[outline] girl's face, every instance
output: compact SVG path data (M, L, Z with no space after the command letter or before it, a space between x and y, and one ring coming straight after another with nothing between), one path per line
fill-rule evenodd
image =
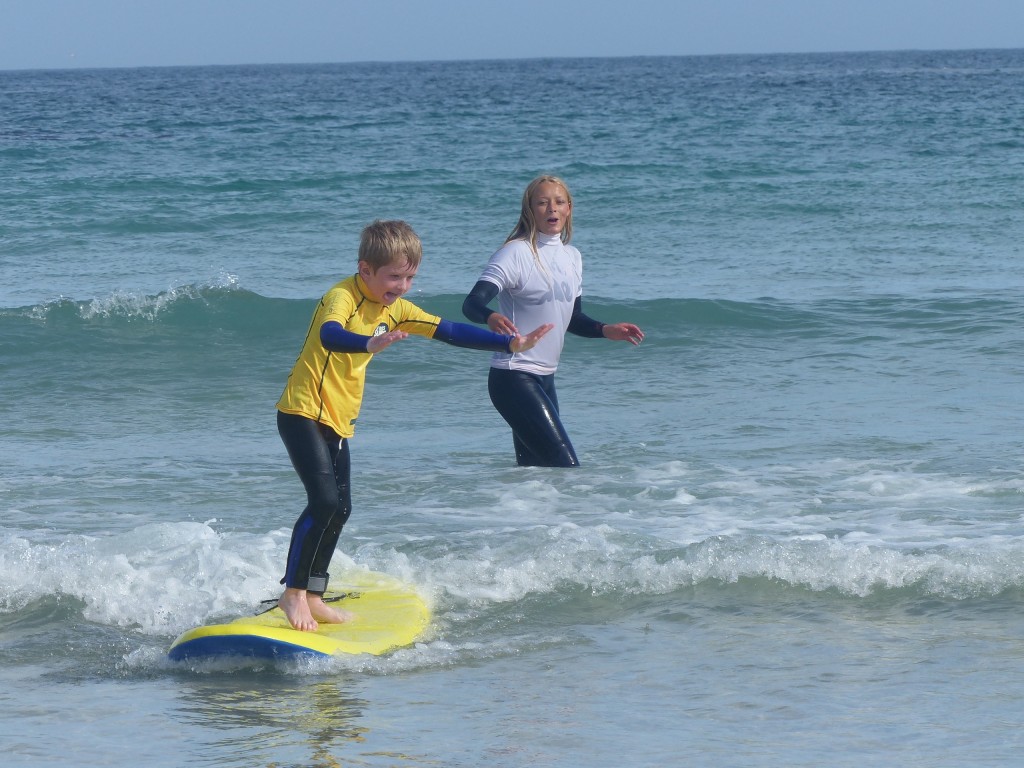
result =
M418 268L411 266L407 262L382 266L375 273L368 263L364 261L359 261L359 274L365 284L369 298L387 306L410 290Z
M547 235L560 235L571 215L571 203L564 188L553 182L546 181L538 185L531 198L531 208L538 230Z

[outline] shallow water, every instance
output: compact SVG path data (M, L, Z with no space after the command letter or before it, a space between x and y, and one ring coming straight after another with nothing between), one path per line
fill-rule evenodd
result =
M0 355L6 395L0 399L0 729L10 765L184 765L718 766L1011 765L1018 759L1022 715L1022 363L1022 51L580 60L0 73L0 234ZM320 293L352 271L359 228L377 216L406 217L425 239L414 302L457 321L464 293L514 222L523 185L541 170L565 175L575 191L576 243L585 255L585 308L598 319L637 321L648 335L640 348L569 338L557 381L564 419L584 465L577 471L515 468L508 432L485 398L486 355L411 339L375 359L353 450L355 510L332 569L374 568L416 583L431 603L435 619L420 643L382 657L281 664L170 664L165 649L181 630L244 612L276 592L301 492L276 433L272 411Z

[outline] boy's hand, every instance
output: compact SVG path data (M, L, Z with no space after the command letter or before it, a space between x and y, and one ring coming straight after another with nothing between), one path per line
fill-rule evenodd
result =
M407 338L409 334L407 332L399 330L394 330L371 338L367 343L367 351L371 353L376 353L386 348L397 341Z
M555 326L552 324L544 324L525 336L517 335L510 344L511 351L515 353L527 351L535 346L543 336L547 334Z
M628 341L634 345L638 345L644 340L644 332L637 326L630 323L618 323L604 325L603 333L606 338L619 341Z

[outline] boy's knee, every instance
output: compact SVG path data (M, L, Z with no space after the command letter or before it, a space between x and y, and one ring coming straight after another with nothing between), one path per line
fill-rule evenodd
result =
M325 524L331 520L337 514L339 506L339 500L335 495L327 494L321 494L309 499L309 507L316 519Z

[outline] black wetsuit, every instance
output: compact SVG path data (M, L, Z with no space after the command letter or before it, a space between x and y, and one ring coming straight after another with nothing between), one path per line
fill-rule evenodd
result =
M294 467L306 490L307 504L295 524L288 555L285 576L282 582L289 586L306 587L311 593L322 594L326 589L329 575L327 570L342 530L352 511L350 475L350 455L347 439L341 438L328 427L302 416L287 414L279 411L277 415L278 430Z

